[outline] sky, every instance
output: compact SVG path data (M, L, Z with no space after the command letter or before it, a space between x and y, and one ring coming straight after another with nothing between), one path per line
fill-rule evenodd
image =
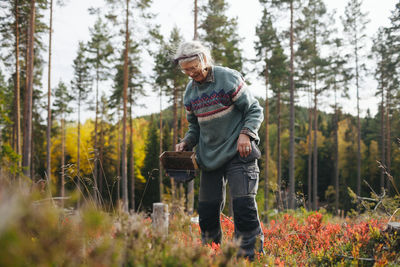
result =
M51 82L53 89L61 79L69 85L73 74L72 62L76 55L79 41L89 41L89 27L93 26L95 17L88 14L88 7L97 7L104 8L104 0L65 0L66 4L62 7L56 6L53 12L53 27L52 78ZM157 15L154 22L161 25L161 33L167 37L174 26L179 27L185 40L191 40L193 36L193 0L153 0L151 11ZM255 59L254 42L256 41L255 28L259 23L262 13L262 8L257 0L227 0L230 7L227 13L228 18L237 17L238 21L238 34L243 40L241 44L244 58L249 59ZM364 0L362 10L368 13L369 23L367 27L367 36L374 36L380 26L388 26L390 14L398 0ZM361 115L365 114L368 107L372 114L376 114L378 100L374 95L377 83L372 79L367 77L361 86L360 99ZM148 96L142 98L139 102L147 107L139 107L134 110L134 117L159 112L159 97L148 88ZM248 77L252 84L250 88L255 96L265 98L265 90L264 81L251 72ZM335 9L338 15L343 15L347 0L325 0L329 12ZM355 90L351 87L350 100L342 100L344 111L355 114L356 110L355 104ZM143 63L143 69L147 71L151 70L153 64L152 59L147 57ZM47 88L47 69L45 69L43 77L43 88ZM102 90L108 95L111 89L109 84L102 86ZM84 119L95 116L90 112L84 112ZM207 2L205 0L198 0L199 4ZM164 99L163 108L168 105ZM325 110L330 111L327 104ZM250 68L250 63L244 66ZM298 102L304 102L300 98Z

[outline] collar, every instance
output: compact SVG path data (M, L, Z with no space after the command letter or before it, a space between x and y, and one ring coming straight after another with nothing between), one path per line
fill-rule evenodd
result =
M200 82L198 82L194 80L192 81L197 85L202 85L202 84L214 82L214 70L211 65L209 68L208 66L209 70L206 77L204 81Z

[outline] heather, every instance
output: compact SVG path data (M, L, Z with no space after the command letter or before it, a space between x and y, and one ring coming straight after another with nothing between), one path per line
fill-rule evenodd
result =
M234 228L232 218L222 214L221 219L224 236L222 246L214 244L201 245L200 230L194 215L189 216L178 202L169 203L170 211L168 233L161 233L152 227L151 214L139 213L128 214L119 209L106 212L90 201L80 203L80 208L70 208L78 199L66 199L63 209L57 200L46 197L46 193L32 187L16 188L3 183L0 192L0 266L275 266L395 266L400 263L398 252L400 248L400 240L397 234L389 234L384 231L387 221L400 219L397 213L390 217L383 214L365 212L356 216L343 218L333 216L324 210L309 212L303 209L275 214L268 222L262 225L265 237L265 255L258 255L253 263L235 256L238 250L237 242L233 238Z

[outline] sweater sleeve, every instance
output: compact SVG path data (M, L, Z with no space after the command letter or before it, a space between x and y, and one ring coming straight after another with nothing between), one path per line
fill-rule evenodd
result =
M186 89L184 99L184 103L186 110L186 115L188 123L188 130L184 137L182 141L186 143L187 145L187 149L191 151L193 147L196 146L199 141L200 132L200 128L197 117L194 113L192 107L190 100L190 97L188 97L189 92L193 82L189 82Z
M243 78L240 76L236 78L236 86L231 92L231 99L234 105L242 112L244 120L244 124L241 133L244 133L251 137L252 139L259 140L258 131L262 122L264 118L263 114L263 110L260 105L257 99L253 96Z
M189 124L188 126L188 130L183 140L187 145L187 147L190 151L198 142L200 133L200 129L197 118L192 111L188 110L188 107L186 108L187 112L187 119Z

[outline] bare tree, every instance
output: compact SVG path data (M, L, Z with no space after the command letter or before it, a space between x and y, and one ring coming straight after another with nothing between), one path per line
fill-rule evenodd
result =
M162 87L160 87L160 118L159 125L160 131L159 150L159 151L160 156L163 151L163 134L162 111ZM163 200L163 173L162 164L160 160L159 163L159 178L160 198L160 202L164 201Z
M129 121L130 119L130 168L131 172L130 173L131 188L130 201L133 212L135 209L135 193L134 195L135 189L135 171L134 156L134 152L133 131L133 120L132 116L133 104L133 90L135 90L131 87L129 88L130 94L129 100L130 102L130 106L129 110L130 116Z
M15 119L16 149L16 153L20 156L22 152L21 143L21 113L20 115L21 110L20 103L20 76L19 53L19 0L16 0L15 3L15 58L16 62L15 69L15 92L14 90L15 104L14 106L15 110L15 116L14 114ZM21 167L21 161L22 160L18 159L18 166Z
M31 167L32 145L32 107L33 85L33 79L34 57L34 43L35 21L35 6L36 0L31 0L30 5L30 15L28 29L27 63L26 84L26 91L24 105L24 121L25 119L24 136L23 159L22 163L24 175L31 178Z
M49 38L48 71L48 103L47 110L48 114L47 121L47 130L46 134L47 140L47 174L48 186L50 186L51 176L51 67L52 45L52 41L53 19L53 0L50 0L50 10L49 31Z
M295 91L294 82L294 45L293 47L294 39L293 19L294 11L293 4L293 0L290 0L290 77L289 81L290 83L290 98L289 133L289 208L294 209L295 207L295 180L294 176L295 152L295 145L294 141L295 131L294 125L295 121L294 98L294 89Z
M80 42L78 48L77 55L73 62L74 76L73 80L71 81L72 87L77 92L75 93L78 107L77 137L77 169L76 173L78 189L80 186L80 155L81 133L81 123L80 119L82 102L87 99L87 93L91 84L91 78L86 60L85 52L86 50L83 42ZM64 196L64 185L62 184L62 196Z
M122 137L122 188L123 210L127 213L129 209L128 196L127 167L127 153L126 136L127 126L126 128L127 114L127 92L128 84L129 76L128 78L129 70L128 62L129 58L129 0L126 0L125 21L125 44L124 57L123 80L123 114Z

